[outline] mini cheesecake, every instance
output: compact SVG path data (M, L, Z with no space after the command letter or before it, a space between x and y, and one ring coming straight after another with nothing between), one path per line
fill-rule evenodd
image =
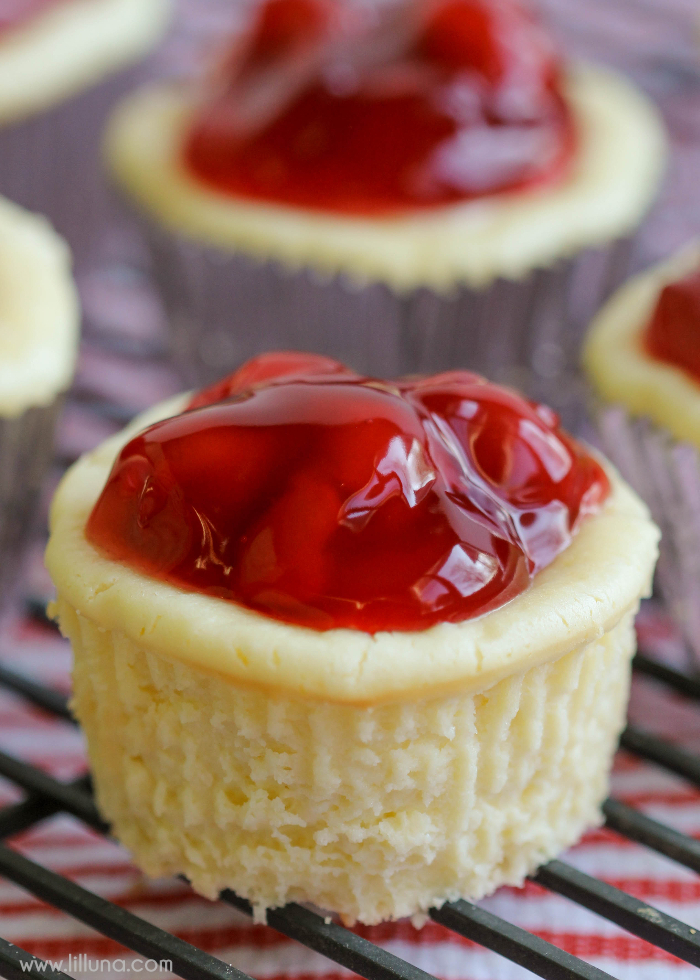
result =
M584 351L584 366L595 395L595 415L606 451L650 506L663 534L657 581L664 598L683 629L688 645L697 660L700 655L700 404L700 377L697 353L700 328L700 247L693 243L677 255L631 280L609 301L592 324Z
M50 406L71 383L77 352L79 317L77 296L70 272L70 254L66 245L41 216L33 215L0 198L0 416L5 419L16 418L31 408Z
M100 159L100 133L106 117L113 104L136 79L126 71L143 58L164 33L171 6L170 0L18 0L0 10L0 193L29 209L46 215L71 247L77 269L82 272L100 261L99 247L106 230L118 224L120 219L105 182Z
M22 3L17 4L18 20L8 20L0 13L0 125L5 126L50 108L100 81L112 73L145 55L162 34L170 9L169 0L34 0L26 0L24 13Z
M7 611L19 580L18 563L35 519L41 485L52 460L54 426L61 402L61 395L71 383L76 359L80 317L77 295L70 271L70 254L66 245L43 218L26 212L10 202L0 199L0 468L2 472L0 487L0 589L2 613Z
M182 161L182 146L199 103L180 86L161 84L132 93L116 111L107 134L107 158L118 182L146 213L172 232L227 252L242 252L259 260L274 259L293 270L308 267L327 275L342 273L358 283L381 282L402 294L423 287L447 294L462 282L480 290L501 277L515 281L587 247L600 245L631 232L639 223L655 193L664 157L664 140L655 110L625 79L606 69L578 65L566 76L565 89L580 141L569 175L552 185L461 204L378 218L338 216L229 197L197 179Z
M404 3L403 20L352 28L337 27L323 0L268 0L254 25L210 85L157 84L131 94L114 114L106 136L106 156L117 183L146 219L162 289L171 313L177 359L200 366L189 373L201 381L279 341L343 357L360 370L380 372L445 369L460 362L502 377L519 365L546 374L561 369L563 352L578 342L567 334L567 284L574 258L589 249L608 249L634 232L655 195L665 156L665 137L655 108L628 82L608 69L560 62L543 31L516 0L442 0L438 3ZM299 8L332 23L316 45L303 33ZM302 36L285 47L278 35L285 12ZM335 78L349 59L352 70L344 88ZM478 44L471 35L474 17L481 25Z
M672 258L635 277L619 290L595 319L588 334L583 357L584 367L596 391L605 402L622 406L633 416L649 418L656 426L667 430L676 440L693 444L700 449L700 378L683 359L664 356L649 346L648 337L664 290L688 279L700 279L700 246L694 243ZM689 355L697 345L695 339L700 328L700 304L696 301L696 310L690 305L679 313L686 325L686 344ZM657 323L656 332L667 332L666 323Z
M210 899L227 887L252 901L257 915L290 901L306 901L364 924L416 914L460 897L477 898L524 877L599 822L611 762L625 717L636 608L649 589L659 535L644 506L611 468L562 432L553 413L468 372L391 381L363 378L318 355L268 355L246 365L216 388L162 404L78 463L65 478L53 502L47 564L57 588L56 616L75 653L73 708L85 731L99 807L147 874L183 874Z

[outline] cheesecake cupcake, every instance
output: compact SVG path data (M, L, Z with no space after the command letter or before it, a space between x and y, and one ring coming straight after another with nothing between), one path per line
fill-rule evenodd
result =
M227 887L253 902L257 915L291 901L311 902L352 922L374 923L424 912L449 900L481 897L504 883L516 884L599 821L611 762L625 718L636 609L651 584L658 534L644 506L610 466L564 433L552 411L467 371L389 381L360 376L327 357L287 353L261 356L209 389L164 403L74 465L55 495L46 561L58 593L53 612L74 650L74 710L85 731L98 804L114 831L148 875L183 874L210 899Z
M254 353L279 345L318 350L370 373L392 374L468 365L498 379L519 379L532 386L560 375L579 346L580 333L603 295L624 271L630 239L657 191L666 145L656 110L629 82L607 69L561 62L546 34L519 0L408 0L377 6L310 0L266 0L242 36L217 53L216 69L199 84L159 84L136 91L116 110L107 132L106 153L114 179L146 220L155 270L169 312L176 358L189 380L206 383Z
M661 553L656 580L661 593L683 629L689 647L697 661L700 657L700 356L700 245L693 244L666 262L631 280L606 304L593 323L584 348L584 365L595 394L595 415L606 452L649 505L662 531Z
M61 403L61 395L71 382L76 357L79 325L79 309L70 269L70 254L65 244L43 218L31 214L0 198L0 611L5 612L10 607L20 575L21 557L36 518L42 483L52 459L54 427Z
M0 193L30 209L47 215L60 233L69 240L79 270L93 259L99 233L114 211L102 173L100 154L100 135L108 110L137 78L123 70L143 57L164 31L171 0L16 0L0 8Z

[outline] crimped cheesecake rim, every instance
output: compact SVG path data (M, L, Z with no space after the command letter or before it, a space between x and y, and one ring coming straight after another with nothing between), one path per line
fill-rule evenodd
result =
M373 635L349 629L318 631L277 621L237 604L170 585L102 555L85 537L84 527L120 449L141 428L184 409L188 396L178 396L139 417L132 425L78 461L64 477L51 506L51 534L45 558L59 596L101 629L118 631L146 649L238 682L290 695L350 704L366 705L486 690L499 680L557 658L605 634L649 592L659 536L645 506L608 466L612 492L600 513L585 519L569 547L536 576L529 590L491 613L457 624L444 623L421 632L380 632Z
M50 108L144 55L165 31L172 0L64 0L64 2L40 12L0 38L0 125L6 125Z
M44 217L29 212L0 196L0 418L16 417L31 407L48 405L69 386L74 372L80 323L80 308L77 290L71 274L71 256L68 246Z
M192 97L176 86L154 85L134 92L117 109L106 131L105 154L114 178L143 211L169 229L203 245L281 262L291 268L309 267L330 275L341 274L360 284L379 280L399 292L426 286L446 293L461 284L484 289L498 277L519 280L536 268L549 266L582 248L598 246L629 233L636 226L653 198L666 157L666 141L660 117L649 100L619 74L599 67L573 65L566 79L566 89L582 139L572 175L555 186L505 194L399 217L357 218L322 214L286 206L237 199L207 187L190 174L180 159L181 137L192 109Z
M596 392L606 403L622 405L631 415L646 418L669 431L672 436L700 448L700 383L681 368L654 357L646 350L643 340L660 295L664 287L700 267L700 239L689 244L666 261L659 263L625 283L607 302L592 321L585 343L582 358L585 371Z

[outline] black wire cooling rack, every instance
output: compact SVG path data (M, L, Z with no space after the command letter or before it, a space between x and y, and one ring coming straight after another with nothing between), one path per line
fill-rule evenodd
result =
M31 860L5 844L0 844L0 875L43 900L135 952L155 960L171 960L173 973L189 980L251 980L241 971ZM700 968L700 931L617 889L557 859L543 866L532 879L548 890L560 894L686 962ZM610 975L482 908L461 900L429 913L436 922L548 980L602 980ZM339 925L297 904L268 912L268 925L367 980L434 980L432 976ZM102 834L110 833L94 804L88 775L66 784L20 759L0 752L0 775L27 793L24 801L0 809L0 837L3 841L60 812L71 814ZM610 799L603 805L607 827L700 873L700 842L648 817L618 800ZM638 728L628 727L619 742L625 750L670 770L700 787L700 758ZM0 684L47 712L73 725L64 695L0 666ZM0 937L0 976L13 980L27 975L29 962L34 961L33 972L49 977L69 977ZM700 700L700 681L641 654L633 662L636 670L658 680L690 698ZM220 899L247 914L253 914L249 902L225 891Z
M191 980L215 978L252 979L240 970L20 854L10 846L0 844L0 876L138 954L156 961L170 960L173 974ZM532 878L537 884L586 908L695 967L700 967L700 928L695 928L558 859L541 868ZM611 975L494 914L466 901L458 901L429 912L434 921L547 980L612 980ZM338 924L294 903L267 913L267 925L368 980L436 980L432 976ZM0 775L27 793L23 802L0 808L0 843L60 812L70 814L105 836L110 832L94 804L89 775L66 784L24 761L0 752ZM610 799L603 805L607 828L700 873L700 842L656 821L618 800ZM700 788L700 758L636 727L628 727L620 739L621 748L672 771ZM74 724L64 695L0 665L0 685L68 724ZM70 402L118 428L133 416L133 410L111 401L84 379L72 392ZM0 976L13 980L32 973L50 977L70 977L0 937ZM700 681L640 653L634 660L635 669L700 703ZM163 350L124 349L119 336L86 334L97 351L143 361L148 355L156 365L164 359ZM224 892L220 899L252 917L251 905L231 892ZM46 622L43 602L29 603L29 613ZM56 459L58 470L64 470L74 457Z

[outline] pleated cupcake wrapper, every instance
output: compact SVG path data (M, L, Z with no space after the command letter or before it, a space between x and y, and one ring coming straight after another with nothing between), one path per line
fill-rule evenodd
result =
M80 271L98 264L104 235L118 233L119 222L124 223L124 215L104 175L101 152L102 131L111 108L143 75L143 69L135 68L120 73L49 109L29 118L0 126L0 193L32 211L45 215L70 244L76 267Z
M27 543L36 527L42 485L53 458L54 432L57 418L62 405L62 399L58 399L47 407L33 407L17 418L0 418L0 614L7 612L16 597L21 581L22 561Z
M700 666L700 452L692 445L675 440L669 433L644 418L632 418L623 408L594 404L594 412L604 450L623 475L648 504L662 532L660 556L656 572L656 586L682 630L695 661L695 666Z
M536 397L556 396L566 404L572 397L571 384L560 385L561 378L572 375L585 325L602 300L625 277L632 241L624 238L534 272L518 282L500 278L483 290L459 286L447 296L423 287L401 294L380 283L356 284L343 275L325 277L310 269L291 271L274 262L265 262L195 243L146 222L155 275L162 292L172 329L173 353L188 383L198 385L210 382L255 354L278 347L311 350L338 358L361 372L382 376L470 367L494 379L517 384Z

